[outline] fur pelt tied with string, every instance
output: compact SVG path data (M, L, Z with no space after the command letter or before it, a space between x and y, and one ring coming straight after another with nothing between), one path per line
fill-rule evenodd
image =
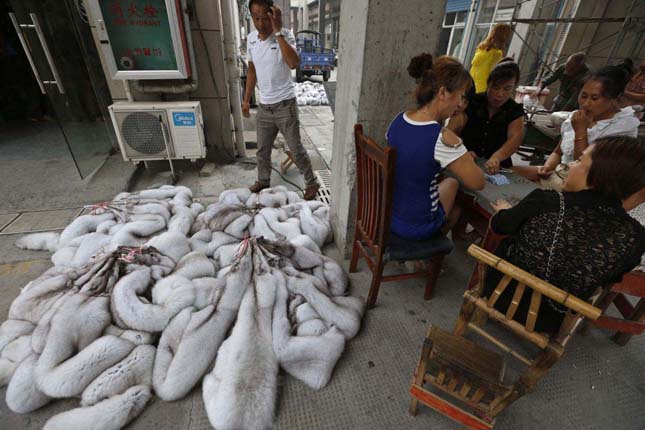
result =
M202 396L210 422L216 428L271 428L275 411L279 368L316 390L326 386L348 341L358 333L364 308L362 300L348 295L348 278L340 266L320 251L332 238L326 204L306 201L281 186L252 194L247 188L224 191L216 203L205 208L193 200L192 191L180 185L119 194L113 200L86 207L89 212L75 219L60 233L26 235L15 243L22 248L53 251L51 268L26 285L11 305L7 320L0 325L0 385L7 385L6 403L14 413L26 414L61 398L80 398L79 406L49 418L44 429L119 429L139 416L153 395L169 402L182 398L202 381Z

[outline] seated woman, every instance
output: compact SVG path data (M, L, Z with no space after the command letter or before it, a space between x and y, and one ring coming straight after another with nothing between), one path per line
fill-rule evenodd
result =
M394 189L391 228L392 233L407 240L427 240L440 230L451 214L459 184L455 178L447 178L439 183L439 173L442 162L448 165L448 170L461 180L465 186L477 189L482 188L481 173L470 157L461 157L449 163L435 160L435 148L442 128L441 123L456 111L470 82L470 77L459 61L451 57L443 56L433 61L431 54L421 54L411 60L408 70L409 75L419 81L415 92L417 108L397 115L388 128L386 137L390 146L396 148L396 162L394 176Z
M489 174L496 174L501 167L511 167L511 155L515 153L521 144L524 126L524 111L522 105L515 102L512 97L520 75L519 67L513 61L505 61L497 64L493 69L488 77L488 89L483 93L476 94L470 102L465 112L467 118L467 122L463 129L462 138L466 148L477 156L487 159L485 166Z
M464 164L462 171L467 171L472 173L468 178L472 180L467 184L463 184L466 188L476 190L483 189L485 185L485 178L482 169L475 169L476 165L473 158L466 149L460 136L466 123L467 119L465 112L469 103L468 101L475 95L474 81L471 80L471 86L462 100L457 109L444 123L444 127L439 135L435 149L435 158L440 164L442 169L446 169L453 163L458 163L451 168L456 169L460 164Z
M626 213L621 201L645 188L645 146L636 139L628 137L613 137L599 140L585 150L579 160L571 162L563 193L547 190L535 190L514 207L501 199L493 206L497 212L491 220L491 228L496 234L507 235L496 252L498 256L583 300L587 300L597 288L619 281L623 275L638 265L645 248L645 228ZM564 316L565 308L543 296L535 331L553 334L558 331ZM527 288L514 317L520 324L525 322L532 292ZM516 287L510 284L494 306L502 312L506 312ZM491 270L486 279L484 295L489 296L501 278L501 272Z
M561 141L549 157L543 166L519 166L512 168L515 172L532 180L536 181L541 179L545 180L551 177L559 163L568 163L579 158L588 145L603 137L622 135L636 137L640 123L631 107L619 108L620 99L627 82L625 72L616 66L607 66L593 73L585 83L579 95L579 103L580 109L574 112L571 118L563 122L561 128ZM561 181L554 177L555 181L543 182L546 188L560 189Z

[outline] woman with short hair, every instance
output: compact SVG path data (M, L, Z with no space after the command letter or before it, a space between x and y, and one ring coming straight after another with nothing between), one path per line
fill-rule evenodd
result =
M486 159L485 166L489 174L497 174L501 166L508 168L512 166L511 156L516 152L522 141L524 126L524 111L522 105L512 99L520 74L519 66L510 60L497 64L488 77L488 89L484 92L476 94L470 101L465 113L467 121L462 133L462 137L465 147L478 157Z
M507 235L496 252L498 256L567 292L583 300L589 299L596 289L620 281L623 275L638 265L645 248L645 228L625 212L622 201L645 189L645 146L634 137L614 137L599 140L585 150L579 159L569 163L570 168L561 193L550 190L535 190L513 207L502 199L492 206L497 212L491 220L491 231L501 235ZM553 334L559 330L566 308L545 297L539 310L536 330ZM502 313L509 307L516 285L511 283L501 295L495 306ZM531 293L528 289L520 301L515 320L524 324L529 306ZM493 269L486 278L484 296L489 296L501 278L501 273Z

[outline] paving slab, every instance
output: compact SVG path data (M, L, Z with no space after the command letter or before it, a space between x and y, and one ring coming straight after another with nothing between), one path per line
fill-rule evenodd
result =
M0 214L0 232L20 215L20 213L11 213L9 214Z
M23 213L2 231L2 234L10 234L28 232L32 232L62 229L68 225L75 218L82 212L83 208L73 208L71 209L65 209L45 211L31 212Z

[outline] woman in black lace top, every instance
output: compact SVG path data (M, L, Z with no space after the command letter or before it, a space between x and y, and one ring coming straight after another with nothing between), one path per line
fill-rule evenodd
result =
M645 229L625 212L621 201L645 188L645 145L632 137L613 137L599 140L587 148L579 160L570 163L569 177L565 181L563 193L536 189L514 207L502 200L493 205L497 212L491 220L491 228L497 234L508 235L497 250L497 255L517 266L584 300L588 299L597 288L619 281L624 274L639 264L641 255L645 252ZM553 334L557 332L564 316L565 308L545 297L539 310L536 330ZM506 312L516 286L510 285L495 304L498 310ZM524 324L530 301L530 291L526 291L514 318ZM491 270L486 280L484 295L490 295L501 278L501 272Z

